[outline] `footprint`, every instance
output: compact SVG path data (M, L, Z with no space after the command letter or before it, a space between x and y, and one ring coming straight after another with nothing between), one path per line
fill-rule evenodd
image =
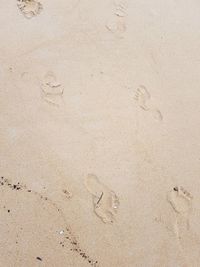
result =
M115 7L113 15L111 19L107 22L106 27L107 29L117 37L119 38L123 38L123 34L126 30L125 15L126 17L126 9L123 3L121 2L117 3L115 3Z
M127 8L127 3L126 1L118 0L120 1L116 0L118 1L114 1L115 10L114 14L117 16L121 17L125 17Z
M105 223L113 223L115 219L115 215L116 215L120 204L119 200L116 194L106 186L100 182L97 176L93 174L89 174L86 179L85 181L85 185L88 191L92 194L93 198L94 211L97 216Z
M107 25L106 23L106 28L111 32L116 35L116 37L120 38L124 37L122 35L126 30L126 26L124 22L123 18L112 18L112 20L108 21Z
M43 8L42 4L39 1L35 0L17 0L17 5L20 10L25 17L29 19L39 14Z
M191 215L193 208L193 196L186 190L181 186L176 186L168 193L167 198L174 212L175 217L174 228L174 232L176 236L180 251L180 254L184 261L186 266L199 266L200 245L200 241L198 227L197 229L193 228L193 225L190 225L190 221Z
M192 207L192 201L191 203L192 198L191 194L187 191L181 186L180 187L176 186L178 187L174 187L172 191L168 193L168 200L175 211L176 212L180 214L187 213L187 215L190 211Z
M62 86L58 81L57 83L57 79L54 73L52 72L47 72L45 75L41 84L41 90L43 99L48 103L51 104L58 106L61 104L61 98L64 92L64 90Z
M134 100L136 101L139 107L145 111L149 111L152 115L157 121L161 121L163 120L163 116L160 110L155 107L152 100L151 95L147 89L144 85L140 85L137 89L134 96Z
M134 99L136 100L140 108L141 108L146 111L149 110L149 107L147 102L151 97L150 93L148 91L145 86L141 85L137 88L137 89L135 93Z
M156 109L153 109L152 112L153 117L158 121L162 121L163 120L163 116L160 110Z
M192 210L192 195L181 186L176 186L178 187L174 187L173 190L170 191L167 196L167 199L173 209L175 213L176 218L174 226L175 233L180 240L183 233L183 231L186 231L190 229L189 220L190 214Z

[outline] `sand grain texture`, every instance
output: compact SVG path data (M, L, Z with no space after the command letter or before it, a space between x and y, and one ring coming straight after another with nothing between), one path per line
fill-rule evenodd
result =
M1 0L0 5L0 62L0 178L0 267L31 267L35 266L62 267L200 267L200 209L199 180L200 166L200 57L200 19L199 15L200 5L197 1L124 0L84 1L17 0L13 1Z

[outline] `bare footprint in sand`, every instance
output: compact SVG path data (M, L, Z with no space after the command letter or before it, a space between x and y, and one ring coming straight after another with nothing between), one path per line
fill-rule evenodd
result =
M163 119L163 116L160 110L159 110L155 108L156 109L152 109L152 114L155 120L160 121L164 120Z
M126 17L126 9L124 4L120 2L121 3L115 3L115 7L113 15L108 21L106 25L106 28L117 37L119 38L123 38L123 34L126 30L125 15Z
M64 92L64 89L60 83L58 82L56 77L54 73L52 72L47 72L45 75L41 84L41 90L43 99L48 103L54 105L59 106L60 102L61 102L61 98Z
M115 35L116 35L116 37L120 38L124 37L122 35L126 30L126 26L124 22L124 18L118 17L120 18L113 17L111 20L110 19L106 25L106 28Z
M150 93L148 91L145 86L141 85L137 88L137 89L135 93L134 99L136 100L140 108L141 108L146 111L149 110L149 107L147 102L151 97Z
M189 225L189 220L190 214L192 210L192 195L181 186L180 187L176 186L178 187L174 187L173 190L170 191L167 196L167 199L173 209L175 213L176 218L174 226L175 233L180 240L183 231L185 231L189 230L190 226Z
M39 1L35 0L17 0L17 5L20 10L25 17L29 19L39 14L43 8L42 4Z
M174 187L172 191L169 192L168 196L168 200L175 211L180 214L185 213L189 213L192 207L192 203L191 202L192 198L191 194L187 191L181 186L179 187Z
M155 107L152 103L151 95L147 89L144 85L140 85L137 89L134 96L134 99L137 103L139 107L145 111L149 111L152 115L157 121L162 121L163 119L163 117L161 111Z
M97 216L105 223L113 223L117 212L119 207L119 200L116 194L106 186L100 182L97 176L93 174L89 174L86 179L85 181L85 185L88 191L92 194L93 198L94 211Z

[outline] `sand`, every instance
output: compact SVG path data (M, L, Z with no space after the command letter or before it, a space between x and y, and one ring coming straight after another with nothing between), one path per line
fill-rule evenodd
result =
M176 0L163 1L157 0L120 0L112 1L66 0L53 1L47 0L13 1L0 0L0 62L0 211L0 267L30 267L35 266L58 267L195 267L200 266L200 196L199 192L200 184L200 89L200 19L199 15L200 7L198 1Z

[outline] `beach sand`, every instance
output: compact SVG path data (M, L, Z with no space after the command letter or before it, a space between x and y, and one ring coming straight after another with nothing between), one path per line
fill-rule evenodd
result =
M36 266L61 267L200 267L200 193L200 104L200 5L198 1L122 0L110 1L69 0L65 1L35 0L1 0L0 5L0 63L0 249L0 267L31 267Z

